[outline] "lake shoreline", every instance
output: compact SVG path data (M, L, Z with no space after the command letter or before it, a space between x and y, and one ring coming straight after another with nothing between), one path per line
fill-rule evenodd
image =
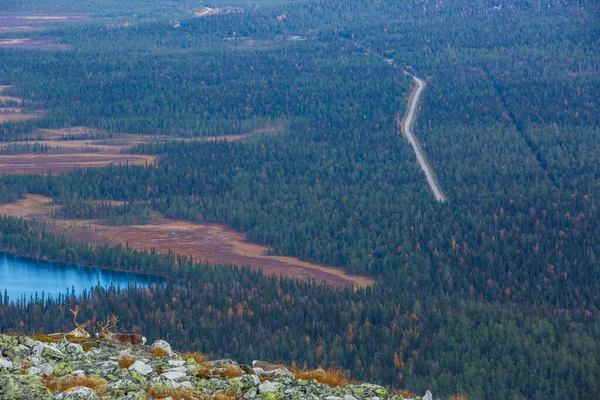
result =
M85 292L91 291L98 287L106 289L112 287L124 290L132 286L146 288L166 283L167 279L161 276L155 275L93 267L85 265L67 263L41 259L3 251L0 254L0 300L6 293L9 302L20 301L29 301L33 298L55 299L61 296L80 296Z

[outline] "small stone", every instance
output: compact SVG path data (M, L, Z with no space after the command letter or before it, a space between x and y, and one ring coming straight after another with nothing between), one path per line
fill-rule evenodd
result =
M72 375L85 375L85 371L81 370L74 370L76 371L72 371Z
M261 383L258 388L260 393L267 392L277 392L281 386L281 383L277 382L271 382L268 381Z
M183 366L179 367L175 367L167 369L165 372L180 372L186 374L187 374L187 372L193 369L188 366Z
M356 397L355 397L351 395L345 395L344 397L343 395L343 400L357 400Z
M242 396L242 399L247 400L251 400L255 398L256 398L257 394L255 387L247 392Z
M162 374L160 375L167 378L173 381L176 381L182 378L187 376L186 374L181 372L175 371L169 371Z
M131 371L135 371L142 375L147 375L151 373L152 373L153 369L152 367L141 361L137 360L128 368Z
M433 400L433 398L432 394L428 389L423 397L423 400Z
M157 340L152 344L151 349L153 350L157 349L161 349L165 351L169 356L172 356L173 354L171 347L169 343L163 340Z
M41 364L36 368L39 368L42 374L46 376L49 376L54 374L54 370L53 366L49 363L43 363L45 364Z
M12 362L1 357L0 358L0 369L5 368L9 370L12 370L14 367Z
M168 363L169 366L178 367L184 366L185 362L184 360L169 360Z
M41 369L36 367L30 367L27 372L29 376L30 375L37 375L41 374Z

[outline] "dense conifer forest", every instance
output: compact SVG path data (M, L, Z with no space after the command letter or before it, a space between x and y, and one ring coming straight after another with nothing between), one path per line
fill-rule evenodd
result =
M243 10L194 19L192 2L111 2L70 1L51 9L42 1L11 0L0 5L2 12L65 12L67 8L94 16L73 24L60 24L27 34L34 39L68 45L69 51L0 49L0 84L13 85L5 94L23 97L25 108L49 110L44 118L0 124L0 141L26 141L44 128L91 127L106 134L131 133L156 135L157 140L126 151L159 157L154 165L78 169L60 175L0 175L0 201L8 203L33 193L48 196L60 207L55 218L103 218L110 224L144 224L152 212L190 221L224 223L277 253L373 276L378 283L362 289L335 289L313 282L279 279L234 266L212 266L175 254L145 253L125 247L95 247L71 243L43 223L0 216L0 248L8 252L60 261L165 276L169 283L151 288L96 289L78 298L69 294L57 299L2 299L0 326L19 332L49 332L69 328L68 306L82 301L86 318L99 319L110 313L118 313L124 329L167 340L177 347L248 362L258 358L288 364L334 366L349 370L353 377L419 393L428 388L441 397L463 392L473 399L595 398L600 391L600 221L598 211L600 195L600 8L592 0L405 1L369 0L230 3ZM414 129L449 200L436 202L407 142L399 132L397 121L405 112L412 82L405 70L427 81ZM254 134L244 141L187 140L252 132L267 127L271 134ZM5 152L32 152L26 144L12 145ZM127 201L119 206L89 201Z

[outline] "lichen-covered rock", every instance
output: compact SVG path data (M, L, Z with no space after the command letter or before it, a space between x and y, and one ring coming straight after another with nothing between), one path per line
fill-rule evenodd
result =
M213 367L214 368L221 368L233 366L234 367L239 367L238 363L232 360L228 359L224 359L222 360L216 360L207 362L207 364Z
M119 345L105 340L89 339L73 343L66 339L42 342L24 336L18 337L0 335L0 400L95 400L100 399L93 387L103 394L102 399L146 400L149 392L164 393L166 397L174 389L187 391L197 398L211 398L217 393L246 400L367 400L403 400L401 396L390 397L386 389L381 386L370 384L356 384L333 388L313 380L301 380L284 368L254 368L229 360L218 360L200 364L192 359L186 360L159 340L152 346L166 351L152 353L152 347ZM73 382L68 390L61 383L62 393L53 393L43 384L54 381ZM229 377L227 371L232 369L241 376ZM136 360L131 364L123 362L123 358ZM428 391L423 400L432 400L431 395ZM58 386L49 385L53 390Z
M37 376L17 375L8 375L0 374L0 399L7 400L49 400L53 398L52 394L42 383L41 379Z
M265 382L260 384L259 387L259 393L268 392L276 392L280 389L281 385L279 382L271 382L267 381Z
M90 388L86 387L73 387L62 393L56 396L56 400L100 400L100 398L95 391Z

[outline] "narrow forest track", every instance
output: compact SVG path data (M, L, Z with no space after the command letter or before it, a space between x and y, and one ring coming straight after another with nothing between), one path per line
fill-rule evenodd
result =
M399 123L401 130L414 149L419 165L424 172L428 183L437 201L443 202L447 200L447 198L438 184L434 171L420 145L412 132L412 125L414 124L416 109L422 93L426 85L424 81L413 75L412 78L417 83L409 98L409 102L405 116Z
M439 185L432 166L423 150L411 130L415 120L416 109L422 93L426 85L424 81L400 66L394 59L387 57L374 49L368 44L360 40L353 40L354 44L368 53L375 55L381 58L393 68L402 69L403 73L412 77L416 84L409 97L408 106L403 120L398 119L398 123L402 132L414 149L419 165L424 172L428 183L437 201L442 202L447 201L447 198Z

